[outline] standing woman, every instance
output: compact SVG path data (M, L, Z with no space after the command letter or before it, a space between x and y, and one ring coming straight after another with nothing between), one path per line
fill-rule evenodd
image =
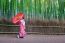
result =
M16 36L19 38L24 38L24 37L26 34L25 29L25 25L24 14L22 13L18 13L15 17L14 16L12 20L13 22L13 23L17 24L15 23L20 22L19 25L20 26L19 30L19 34Z
M20 23L19 26L20 24L19 34L19 38L23 38L26 34L25 29L25 25L24 14L23 15L23 16L21 20L20 19Z

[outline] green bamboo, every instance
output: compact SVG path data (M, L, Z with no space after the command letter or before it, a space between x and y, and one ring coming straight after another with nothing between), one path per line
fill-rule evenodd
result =
M13 17L11 16L15 16L18 12L23 12L26 16L27 21L28 20L35 19L36 20L37 19L41 20L39 19L45 20L43 19L52 20L57 20L55 19L60 20L65 20L65 0L0 0L0 11L1 15L0 13L1 18L7 18L5 19L9 20Z

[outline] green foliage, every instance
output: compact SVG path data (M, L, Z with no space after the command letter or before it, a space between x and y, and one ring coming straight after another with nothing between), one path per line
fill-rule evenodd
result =
M13 17L11 16L15 16L17 14L15 13L22 12L26 14L26 18L27 20L32 19L37 19L42 20L46 19L51 20L57 19L58 20L65 20L65 0L0 0L0 16L2 16L2 18L5 18L9 20Z

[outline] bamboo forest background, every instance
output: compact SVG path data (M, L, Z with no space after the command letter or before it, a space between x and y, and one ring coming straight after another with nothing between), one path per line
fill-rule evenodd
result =
M56 21L54 20L60 21L64 21L65 19L65 0L0 0L0 22L3 23L5 23L2 21L6 21L2 19L6 19L9 23L10 22L12 17L14 16L19 12L23 12L25 14L25 18L26 22L29 22L30 20L33 21L40 20L38 21L43 21L48 20L49 21L53 20Z

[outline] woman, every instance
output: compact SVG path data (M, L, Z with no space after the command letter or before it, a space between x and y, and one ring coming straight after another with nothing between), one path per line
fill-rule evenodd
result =
M17 24L15 23L20 22L19 24L20 28L19 29L19 35L16 36L19 38L23 38L26 34L25 29L25 25L24 14L22 13L18 13L13 19L13 23Z
M19 23L20 27L19 32L19 37L17 38L23 38L25 35L26 34L25 29L25 22L24 18L20 20L20 25Z

